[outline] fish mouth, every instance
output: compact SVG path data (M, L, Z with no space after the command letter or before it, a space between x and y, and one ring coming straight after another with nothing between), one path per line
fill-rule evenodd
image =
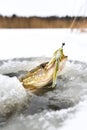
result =
M59 65L59 68L58 73L60 73L63 69L65 65L68 58L68 56L64 56L61 61Z
M60 64L63 62L66 62L68 58L68 56L65 56L61 59Z
M60 61L61 63L63 60L67 60L68 58L69 57L64 55L59 59Z

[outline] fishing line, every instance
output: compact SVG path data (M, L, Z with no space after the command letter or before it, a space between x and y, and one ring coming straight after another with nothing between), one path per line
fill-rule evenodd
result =
M86 0L80 8L78 12L76 18L75 16L72 22L70 27L72 31L73 28L73 24L74 25L81 11L85 6L83 5L86 5ZM85 10L84 9L84 11L85 11Z
M74 18L69 28L71 29L69 30L68 30L67 34L63 39L64 44L65 43L69 43L68 42L70 38L70 31L72 34L73 30L73 27L81 11L85 6L87 2L85 1L82 5L82 7L81 5L78 11L76 16L74 16ZM74 29L75 29L75 28L74 27Z

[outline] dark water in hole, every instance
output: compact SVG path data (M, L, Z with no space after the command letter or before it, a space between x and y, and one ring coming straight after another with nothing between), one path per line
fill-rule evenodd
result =
M1 106L0 113L1 114L0 119L0 130L17 130L15 129L24 130L30 130L28 129L37 130L48 130L53 129L51 130L56 130L61 127L62 127L64 122L68 117L76 112L77 105L84 100L84 96L86 96L87 92L87 64L85 63L80 62L76 61L67 61L67 63L62 73L58 76L57 81L57 87L53 89L48 86L47 86L37 93L36 94L32 94L24 90L25 89L19 90L16 86L20 85L17 78L21 76L34 67L39 64L45 61L49 61L49 58L42 58L41 56L41 58L15 59L8 61L1 61L0 67L0 71L1 75L0 80L1 93L0 94L1 98L0 105ZM9 95L5 95L7 93L5 88L2 89L3 85L7 87L7 90ZM11 85L12 86L14 87L12 89ZM3 94L4 96L2 96L2 92ZM6 77L3 76L6 75ZM6 83L3 82L6 81Z

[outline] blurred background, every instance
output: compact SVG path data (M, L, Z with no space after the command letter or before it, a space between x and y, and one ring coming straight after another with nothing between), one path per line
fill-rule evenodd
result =
M87 0L54 0L56 1L50 0L14 0L0 0L0 28L70 28L72 24L73 20L74 20L73 28L82 28L87 27L87 7Z
M87 130L87 71L87 24L87 0L0 0L0 130L61 130L75 130L73 129L83 130L81 129ZM40 95L32 95L25 90L23 86L20 82L17 76L22 74L34 67L45 61L52 56L54 51L61 47L62 43L65 43L64 50L64 54L68 56L68 60L65 67L65 71L58 78L58 82L57 87L45 93L40 93Z

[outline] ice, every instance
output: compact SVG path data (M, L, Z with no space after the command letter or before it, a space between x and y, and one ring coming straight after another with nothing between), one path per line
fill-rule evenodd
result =
M74 117L70 119L70 116L69 119L63 124L65 125L61 128L59 129L62 130L70 130L77 129L82 130L84 127L84 130L86 130L87 128L87 122L86 124L87 116L86 118L87 110L87 98L86 96L86 100L82 102L80 102L79 106L79 110L77 112L74 116Z
M45 61L47 59L46 58L39 60L37 59L39 58L35 58L32 60L26 58L32 57L38 57L42 56L51 57L54 51L60 47L62 42L65 42L66 44L64 47L64 53L69 56L68 57L69 61L67 63L65 68L63 72L60 76L58 82L60 84L59 88L49 92L45 94L44 98L39 97L40 98L35 97L35 101L39 100L42 105L48 102L49 100L44 100L46 97L51 100L50 101L51 104L56 103L57 108L58 107L62 107L62 109L60 110L56 110L52 111L47 109L42 111L39 113L40 110L37 110L38 113L34 113L33 115L29 115L29 110L27 110L26 114L21 113L9 120L8 124L1 128L0 126L0 130L17 130L15 129L24 130L30 130L28 129L37 130L45 130L43 129L50 130L48 129L57 130L68 130L77 129L81 130L82 129L86 130L87 125L86 120L87 120L86 116L87 104L87 63L87 50L87 34L86 32L82 33L80 31L76 30L72 31L68 29L20 29L22 30L17 29L17 30L13 29L11 30L7 29L3 30L1 28L0 33L1 37L0 56L1 61L0 62L0 74L1 72L0 79L0 114L3 115L13 112L13 114L16 109L20 110L19 106L20 107L22 107L27 99L27 93L20 82L19 81L17 77L10 77L2 75L4 74L8 74L14 72L19 73L19 71L27 71L36 66L40 63ZM38 101L38 104L34 104L34 108L35 109L40 107L36 107L35 105L41 105ZM17 60L13 60L13 58L18 58ZM23 57L21 61L20 57ZM67 105L69 106L65 108L64 106L68 106ZM11 60L6 60L6 59L10 59Z
M22 71L28 71L39 65L41 63L45 62L49 60L49 58L43 57L37 57L39 58L35 57L31 57L33 58L27 58L23 59L25 58L13 59L12 60L10 59L11 60L1 61L0 72L2 74L10 73Z
M87 44L87 33L81 33L79 29L79 32L77 29L75 32L70 30L71 29L20 29L3 29L5 30L0 29L0 37L1 35L0 42L0 59L8 59L24 57L42 57L40 56L52 57L54 51L60 47L63 41L64 43L65 41L64 51L67 56L68 54L69 59L83 61L87 62L87 54L86 56L87 50L86 52Z
M0 76L0 115L5 115L12 112L19 107L21 108L22 105L23 107L24 101L28 100L27 99L27 94L25 90L22 85L16 77L11 78L7 76L1 75Z
M86 112L87 104L86 106L87 100L87 75L86 77L87 73L86 67L87 69L87 64L82 62L74 61L67 61L66 67L65 68L63 72L60 76L63 76L59 78L58 81L59 86L56 87L59 87L53 90L55 91L47 91L49 92L45 93L44 98L41 96L39 97L36 96L34 102L35 100L34 105L32 103L31 108L31 109L35 109L34 110L38 108L38 111L35 113L30 115L29 112L30 107L27 111L26 114L21 113L17 115L10 119L7 125L1 128L1 130L17 130L15 129L23 130L23 129L27 130L32 128L32 130L51 130L49 129L55 130L59 129L60 130L62 129L67 130L71 129L71 130L76 128L82 129L83 125L86 127L86 117L84 118ZM26 99L26 95L27 95L25 90L19 81L16 77L10 77L2 75L0 75L0 85L1 89L0 96L1 106L0 111L6 114L6 112L14 112L14 109L16 109L20 106L24 104ZM44 100L45 97L49 101L48 106L51 103L57 106L59 103L59 106L62 108L59 110L53 110L47 109L40 112L39 111L39 100L42 106L44 106L43 104L47 103L46 102L46 100ZM10 62L7 62L7 66L11 66ZM82 127L79 128L79 121L81 125L80 126ZM25 61L25 59L21 61L19 60L21 62ZM36 63L31 60L32 62L30 63ZM15 67L17 62L15 62ZM70 126L74 125L73 126L73 127ZM2 66L3 67L4 63ZM3 86L4 83L4 88ZM5 84L4 82L5 80ZM68 108L67 106L68 104Z

